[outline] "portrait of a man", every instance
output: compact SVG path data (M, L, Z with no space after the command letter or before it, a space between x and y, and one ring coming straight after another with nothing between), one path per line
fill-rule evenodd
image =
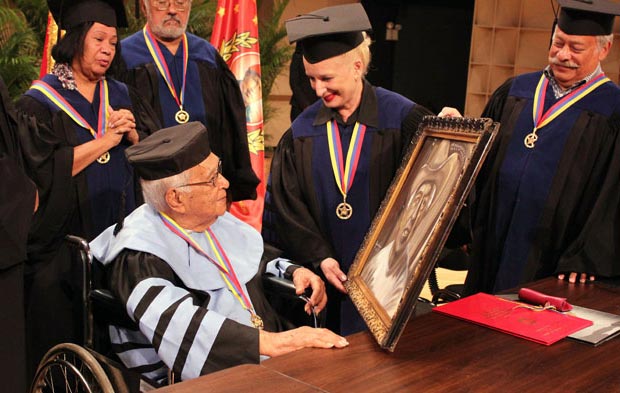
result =
M240 88L246 109L246 121L250 124L257 124L263 121L262 106L262 87L260 74L255 69L248 69L240 83Z
M424 140L422 148L406 179L396 201L385 222L385 228L391 228L380 233L360 274L361 278L390 318L394 317L407 286L419 263L424 251L424 246L432 234L433 229L456 186L473 148L474 144L453 140L429 137Z

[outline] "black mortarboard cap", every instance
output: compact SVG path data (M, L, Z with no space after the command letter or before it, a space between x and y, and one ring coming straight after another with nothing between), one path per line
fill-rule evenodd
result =
M206 159L211 152L206 127L200 122L191 122L174 126L157 131L141 141L125 150L127 158L134 168L136 174L144 180L155 180L179 174L197 165Z
M128 25L124 7L123 0L48 0L48 6L56 22L61 29L67 30L86 22L96 22L113 27L127 27Z
M363 40L362 32L371 30L371 25L367 15L362 5L357 3L324 8L290 19L285 22L287 32L290 43L298 42L301 46L304 57L309 63L316 63L335 56L345 53L358 46Z
M620 3L607 0L558 0L558 3L561 7L558 19L558 27L567 34L574 35L591 35L595 36L612 34L614 19L615 15L620 15Z

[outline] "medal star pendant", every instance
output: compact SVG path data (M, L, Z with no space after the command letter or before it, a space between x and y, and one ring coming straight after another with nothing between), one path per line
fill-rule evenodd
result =
M187 123L189 119L189 115L188 112L182 109L178 110L175 115L175 121L176 119L177 123L182 124Z
M98 157L96 161L100 164L103 164L101 165L108 163L110 160L110 153L108 152L106 152L99 157Z
M534 148L535 144L535 143L538 139L538 137L536 134L536 130L534 130L533 132L525 136L524 143L526 147L530 149Z
M346 202L342 202L337 206L336 211L337 217L340 219L345 220L349 219L352 215L352 206Z
M264 328L264 324L262 318L256 314L255 313L251 313L251 322L254 327L258 329L262 329Z

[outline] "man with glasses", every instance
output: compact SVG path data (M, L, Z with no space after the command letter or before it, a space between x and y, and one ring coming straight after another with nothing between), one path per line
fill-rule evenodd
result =
M201 123L193 122L158 131L127 150L127 158L140 178L146 204L137 209L125 219L122 229L115 234L115 227L110 227L91 243L92 254L107 267L110 288L139 327L139 331L114 326L110 328L111 341L119 357L127 367L152 380L165 378L167 366L184 380L244 363L257 363L263 358L285 354L304 347L339 348L349 345L346 340L328 330L303 327L278 333L291 326L278 318L265 297L260 278L264 270L276 275L290 275L299 294L309 287L312 291L305 311L319 313L327 302L324 284L316 274L280 258L270 261L259 233L250 226L226 212L226 192L230 182L220 173L222 161L210 151L207 131Z
M256 187L259 181L251 167L248 145L244 102L236 79L217 51L209 42L186 31L192 4L191 0L143 0L142 7L147 19L145 27L122 41L122 56L127 69L119 78L137 89L139 93L156 111L163 126L167 127L192 121L199 121L211 130L218 130L211 136L211 148L223 161L223 173L232 183L229 192L233 201L256 199Z
M475 203L470 204L470 228L466 228L472 236L470 266L465 285L465 294L481 292L494 293L517 287L525 283L555 275L572 283L587 283L601 277L616 277L620 275L618 243L620 168L620 88L603 73L601 63L611 52L615 16L620 14L620 4L607 0L557 0L560 6L548 54L548 64L543 70L519 75L504 82L492 95L481 117L487 117L501 122L500 132L476 180ZM452 108L444 108L440 115L453 116L459 114Z

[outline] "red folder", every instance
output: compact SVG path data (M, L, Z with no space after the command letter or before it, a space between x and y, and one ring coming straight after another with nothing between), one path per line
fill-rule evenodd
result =
M484 293L480 293L434 308L433 311L468 321L542 344L549 345L575 332L592 325L592 321L551 310L535 310L530 305L505 299Z

